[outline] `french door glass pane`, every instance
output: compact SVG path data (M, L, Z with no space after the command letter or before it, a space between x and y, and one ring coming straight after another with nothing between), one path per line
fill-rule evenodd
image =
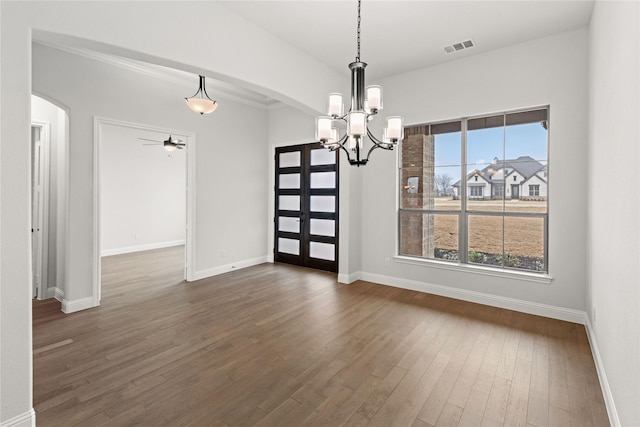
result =
M281 210L300 211L300 196L294 195L289 195L285 196L279 196L279 209Z
M299 172L294 174L279 174L279 189L300 189L300 176Z
M335 172L314 172L310 174L310 188L314 189L325 188L335 188L335 184L336 180L335 178L336 174Z
M310 211L315 212L328 212L332 213L335 212L335 196L310 196Z
M335 237L335 221L333 220L320 219L312 218L310 221L310 234L315 235L322 236Z
M285 253L295 255L299 255L300 251L300 243L298 240L285 238L278 238L278 252Z
M300 222L299 218L291 217L279 217L279 221L278 228L279 231L296 233L300 233Z
M333 152L323 148L324 149L315 149L311 150L310 155L310 162L311 166L335 164L336 154Z
M293 152L288 152L280 153L279 162L279 168L292 167L299 167L301 163L300 162L300 152L295 151Z
M332 261L336 260L335 259L335 252L334 245L332 244L316 242L310 242L309 253L310 257L320 259Z

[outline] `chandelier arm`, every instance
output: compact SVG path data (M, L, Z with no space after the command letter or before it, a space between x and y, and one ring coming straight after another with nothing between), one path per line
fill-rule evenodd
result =
M388 150L392 150L394 145L396 144L392 143L389 143L381 141L374 136L371 132L367 126L367 135L369 138L373 143L374 144L372 148L369 152L376 148L380 148Z

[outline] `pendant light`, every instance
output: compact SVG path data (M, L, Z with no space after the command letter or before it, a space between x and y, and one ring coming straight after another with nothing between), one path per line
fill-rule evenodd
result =
M185 98L187 104L189 108L193 111L197 113L203 114L207 114L215 111L218 105L216 101L212 100L208 95L206 91L205 84L205 77L201 75L199 77L199 89L193 96L189 98Z

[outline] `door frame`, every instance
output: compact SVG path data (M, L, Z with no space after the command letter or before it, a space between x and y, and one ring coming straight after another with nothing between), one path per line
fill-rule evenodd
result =
M100 236L101 232L100 203L101 196L100 187L100 148L103 137L103 126L116 126L170 134L185 140L186 168L186 184L185 193L186 205L185 262L184 277L186 281L195 281L195 242L193 231L195 224L196 190L195 186L196 168L196 140L195 133L118 120L95 116L94 121L94 143L93 206L93 292L93 306L99 306L101 299L101 244Z
M42 155L39 160L39 166L42 182L42 187L40 229L41 233L40 248L38 252L39 262L38 264L40 281L36 284L32 284L32 297L42 300L48 297L47 293L48 285L48 258L49 224L50 172L50 123L31 120L31 129L36 128L40 128L40 135L42 150ZM30 221L32 230L35 228L33 222L33 200L31 195L32 214ZM33 255L33 234L30 242L32 249L30 252L32 259ZM30 152L33 160L33 140L31 140ZM31 260L32 279L34 274L33 267L33 259ZM31 186L33 189L33 177L31 180Z
M340 159L339 152L335 152L335 165L321 165L311 166L309 153L313 150L324 149L319 142L302 142L304 143L274 146L272 160L270 169L273 182L273 195L270 199L270 206L272 214L269 226L272 248L269 254L273 257L272 262L277 258L286 263L338 273L339 264L340 212ZM287 192L296 191L300 193L300 225L299 240L301 244L299 255L289 255L285 253L277 253L278 225L278 203L276 199L279 191L277 187L277 178L278 170L275 165L279 163L278 156L279 152L301 152L301 162L299 168L301 175L300 186L299 190L292 190L286 189L281 191ZM334 213L310 212L308 204L313 195L330 194L326 191L335 193L335 209ZM335 186L334 190L324 189L312 189L307 179L314 172L321 172L331 170L335 171ZM309 232L310 223L314 217L319 218L334 219L335 233L333 237L312 236ZM308 245L313 242L330 243L334 245L334 261L310 257Z

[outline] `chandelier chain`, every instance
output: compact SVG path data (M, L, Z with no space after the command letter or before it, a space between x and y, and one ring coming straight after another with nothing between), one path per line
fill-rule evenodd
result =
M360 43L361 23L361 0L358 0L358 4L357 23L357 51L356 62L360 62Z

